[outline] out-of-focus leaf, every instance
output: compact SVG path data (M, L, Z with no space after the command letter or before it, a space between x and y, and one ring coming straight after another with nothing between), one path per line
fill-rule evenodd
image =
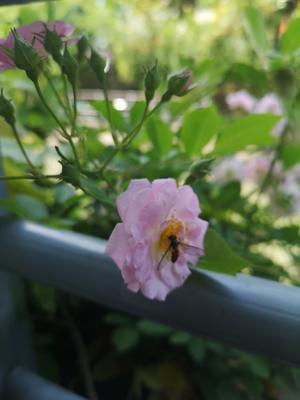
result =
M116 313L108 313L104 318L105 322L110 325L120 325L125 324L129 322L129 318L124 315Z
M172 328L169 327L165 325L150 321L146 320L140 320L137 324L138 329L143 333L148 335L155 336L161 336L168 335L171 331L172 333Z
M139 339L139 332L136 328L129 326L123 326L118 328L113 332L112 336L112 340L113 344L117 350L121 353L125 352L131 349L138 343Z
M64 183L60 183L54 187L55 200L59 203L64 203L75 195L75 190L70 184Z
M171 344L175 346L179 346L186 345L191 339L192 338L191 335L185 332L177 331L179 332L174 332L170 337L169 339Z
M185 182L187 184L191 184L198 180L202 179L210 172L212 163L214 162L214 158L209 158L211 159L203 159L194 163L190 168L190 172Z
M245 30L247 34L254 49L261 58L266 59L266 53L269 47L267 32L263 16L257 8L247 7L244 11L244 24Z
M286 30L283 34L281 38L280 45L281 50L286 53L293 52L299 49L300 47L300 18L296 18L291 20Z
M219 155L224 155L231 154L240 150L244 150L247 146L252 145L259 147L274 144L276 140L271 134L272 129L279 120L280 117L268 114L260 114L256 115L250 115L241 117L236 119L224 129L214 149L214 154Z
M33 295L39 307L43 308L42 309L53 317L56 311L57 303L56 289L46 286L44 286L34 282L32 282L30 288Z
M37 220L42 220L48 218L49 215L47 207L39 200L33 197L23 194L20 194L16 195L14 200L15 204L19 207L19 213L21 213L21 217Z
M149 137L153 145L155 150L161 155L166 155L169 151L172 145L173 134L168 124L164 123L163 121L156 117L152 117L146 124L146 130Z
M232 181L227 183L223 186L221 191L218 197L215 201L214 205L218 207L219 208L230 208L234 207L235 204L240 198L241 185L239 181Z
M222 125L223 121L221 117L218 113L215 107L212 106L207 108L197 109L185 115L183 123L181 130L181 138L185 148L185 151L190 155L200 154L204 146L217 134L219 130Z
M234 252L227 243L217 232L210 228L209 228L206 234L204 244L205 256L200 259L198 266L200 268L222 273L233 275L249 265L249 263Z
M287 168L289 168L299 163L300 161L300 143L295 142L297 143L287 143L283 148L280 157L283 162L284 166Z
M198 338L192 338L188 345L188 351L190 355L195 361L200 363L201 362L204 360L205 354L206 353L204 344L203 340L202 340Z
M265 72L257 69L253 66L249 64L239 63L235 63L231 68L226 76L226 81L231 81L235 83L240 87L248 88L255 91L262 95L268 90L268 86L269 84L267 76Z
M111 110L111 114L114 127L120 132L124 132L128 133L130 129L127 122L122 113L114 108L113 107L111 102L110 101ZM108 116L105 101L90 101L90 105L96 110L101 113L101 114L108 122Z
M90 179L84 177L80 177L80 186L84 191L85 193L89 194L100 202L100 203L114 207L115 207L115 205L113 201L109 199L109 198L105 192L101 190L96 182Z
M239 352L239 357L246 367L250 369L253 374L258 377L263 379L267 379L268 378L270 373L270 369L268 363L260 357L252 355L247 353L243 353Z

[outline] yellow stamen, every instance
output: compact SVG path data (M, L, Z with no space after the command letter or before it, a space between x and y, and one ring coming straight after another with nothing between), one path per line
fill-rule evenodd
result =
M173 219L168 222L168 224L165 229L161 232L159 239L159 247L162 252L166 252L170 245L170 243L169 236L174 235L178 239L180 239L179 236L180 231L184 228L182 223L179 220Z

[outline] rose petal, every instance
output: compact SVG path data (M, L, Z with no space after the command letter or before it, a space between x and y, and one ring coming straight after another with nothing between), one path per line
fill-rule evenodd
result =
M105 251L115 262L121 270L123 266L125 261L126 254L128 250L127 237L127 235L124 228L124 224L122 223L118 223L115 227L110 237Z

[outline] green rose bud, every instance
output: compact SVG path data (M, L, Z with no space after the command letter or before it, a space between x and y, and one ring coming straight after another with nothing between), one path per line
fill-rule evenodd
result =
M63 44L61 37L58 34L55 30L49 30L46 25L44 25L45 29L45 34L43 44L45 49L52 57L57 64L61 65L61 60L62 58L61 51Z
M154 97L155 92L156 90L159 86L161 81L161 77L159 71L158 72L158 67L157 60L154 65L152 67L148 69L146 73L144 82L145 88L145 97L147 102L149 103Z
M77 59L80 64L85 58L90 47L89 44L88 39L84 35L78 40L77 45Z
M60 175L61 179L66 182L70 183L75 187L79 187L80 179L80 172L76 166L72 163L66 160L67 159L63 159L59 161L61 163L62 167L62 171Z
M67 45L64 50L64 53L62 59L62 70L63 72L67 77L69 81L73 88L76 88L77 84L78 76L78 64L76 60L70 53L67 47Z
M15 111L13 106L11 102L7 99L5 97L3 93L3 89L1 89L0 98L0 114L8 124L12 127L16 126L15 125L16 120L15 119Z
M192 73L190 70L186 69L179 73L172 75L168 80L168 85L167 90L162 97L162 101L169 101L172 96L174 95L180 97L184 96L185 95L191 90L192 80Z
M91 56L89 61L90 65L96 76L98 80L102 85L105 80L105 73L107 72L108 66L108 62L92 49L91 52Z
M24 40L18 35L16 30L14 29L12 33L14 37L13 60L18 68L25 71L27 75L32 81L36 81L42 68L42 60L33 45L29 43Z

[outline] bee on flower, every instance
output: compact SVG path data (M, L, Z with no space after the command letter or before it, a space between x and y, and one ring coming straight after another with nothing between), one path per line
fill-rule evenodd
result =
M117 202L118 211L122 221L116 225L109 239L106 250L107 254L111 256L121 271L123 278L129 289L134 292L141 291L147 298L160 300L164 300L169 292L182 285L190 274L188 264L195 264L200 257L204 255L203 246L204 237L208 226L208 222L199 218L200 208L198 199L191 187L186 185L178 187L174 179L161 179L155 180L151 183L146 179L132 180L127 190L118 197Z

